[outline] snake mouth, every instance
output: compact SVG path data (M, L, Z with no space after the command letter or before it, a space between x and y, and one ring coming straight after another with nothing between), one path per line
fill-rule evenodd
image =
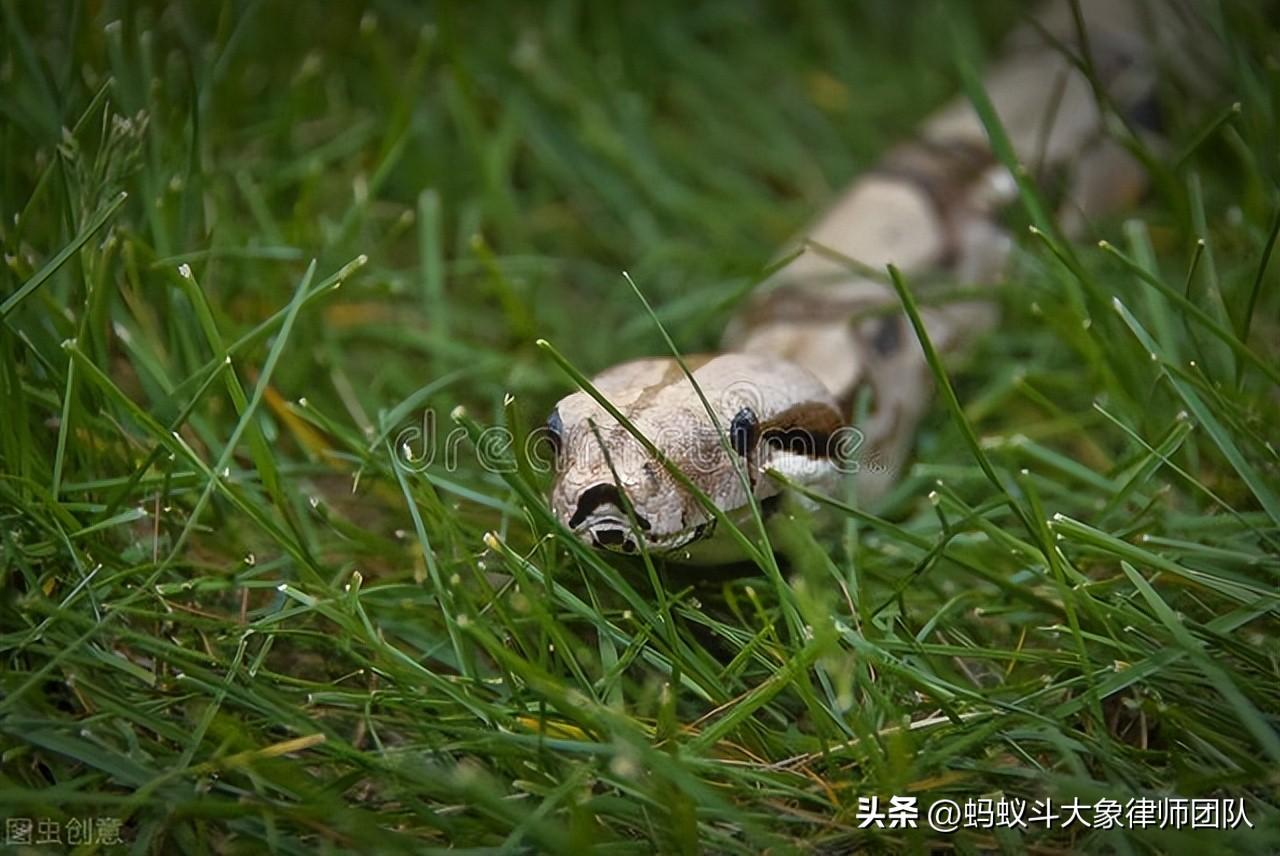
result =
M650 532L639 532L626 520L619 517L603 516L584 521L574 532L584 541L597 548L629 555L636 555L643 549L655 554L664 554L687 546L710 535L714 529L714 520L690 528L667 534L654 534Z
M595 547L630 554L638 552L639 546L632 528L626 521L615 518L605 518L593 522L581 530L580 534Z

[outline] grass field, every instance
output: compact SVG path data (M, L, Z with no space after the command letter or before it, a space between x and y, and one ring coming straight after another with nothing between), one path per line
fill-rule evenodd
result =
M491 425L526 434L573 385L539 337L585 373L667 347L620 273L629 271L680 349L706 350L780 245L849 179L957 89L956 61L976 61L1012 23L1016 3L706 3L350 4L0 0L0 816L60 830L63 848L86 818L99 823L79 852L202 853L395 851L694 852L1280 852L1280 481L1277 263L1280 38L1259 4L1206 4L1229 49L1217 85L1192 94L1182 67L1160 91L1170 144L1151 152L1156 188L1130 220L1093 223L1093 240L1061 248L1026 235L1001 298L1006 322L952 373L962 413L939 403L920 436L911 474L875 508L830 507L831 534L786 528L778 564L697 570L591 553L555 526L542 498L546 480L480 436ZM1125 800L1168 797L1242 799L1252 828L1196 831L1021 827L933 832L923 810L938 799ZM916 796L918 828L859 828L859 797Z

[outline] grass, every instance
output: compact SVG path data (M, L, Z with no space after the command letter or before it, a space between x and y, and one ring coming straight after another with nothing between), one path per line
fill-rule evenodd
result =
M1144 153L1158 169L1155 190L1131 218L1092 224L1091 240L1069 246L1045 229L1021 239L1000 327L953 376L919 439L911 474L870 510L824 496L836 528L783 527L778 561L707 571L594 554L564 535L542 500L545 478L485 431L498 424L527 435L579 372L667 349L659 322L683 351L706 349L780 245L840 186L957 89L955 68L1009 27L1014 4L782 4L435 4L190 3L0 1L0 5L0 410L0 813L7 819L115 818L132 852L556 851L787 852L794 850L1272 852L1280 848L1280 464L1274 442L1280 297L1271 256L1279 222L1276 30L1252 4L1212 6L1229 53L1218 87L1196 94L1173 72L1160 92L1171 143ZM858 829L858 797L921 799L1242 797L1253 827L1224 831ZM1039 221L1046 202L1029 186L1010 223ZM622 273L626 269L655 310L648 314Z

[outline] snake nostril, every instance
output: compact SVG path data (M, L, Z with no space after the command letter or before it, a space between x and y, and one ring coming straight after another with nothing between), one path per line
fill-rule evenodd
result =
M619 528L610 528L597 529L592 531L592 539L596 547L619 548L623 553L633 554L638 551L637 542L627 530Z

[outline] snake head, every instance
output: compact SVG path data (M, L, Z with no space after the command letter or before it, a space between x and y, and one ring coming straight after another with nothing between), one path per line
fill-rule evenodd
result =
M608 550L636 554L640 549L692 559L691 546L713 536L717 520L706 501L735 519L745 519L751 494L760 502L778 494L780 485L764 473L772 468L803 484L826 484L836 475L844 426L832 395L811 373L791 363L762 355L725 354L685 359L697 388L674 359L644 359L618 365L592 379L592 385L657 451L639 440L591 395L579 391L559 401L546 426L556 445L556 471L550 503L560 521L586 543Z

